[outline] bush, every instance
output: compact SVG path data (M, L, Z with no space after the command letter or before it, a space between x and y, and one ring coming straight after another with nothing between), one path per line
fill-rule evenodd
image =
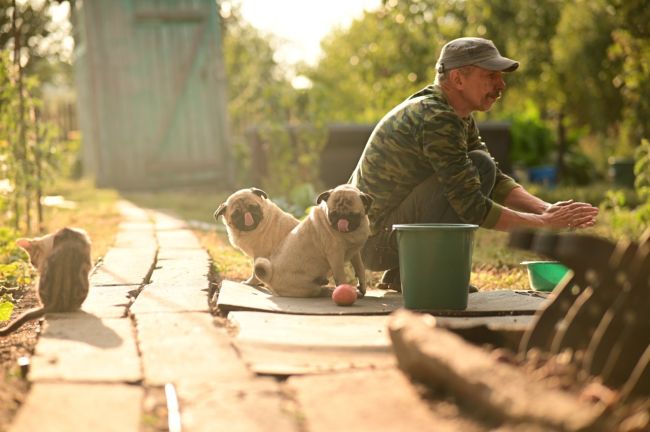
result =
M540 117L539 110L530 103L529 103L526 110L521 113L515 113L510 116L512 138L511 157L514 163L519 163L528 167L532 167L545 164L551 162L550 157L554 143L553 134L551 130Z
M264 143L269 143L265 146L268 175L264 180L263 188L271 193L290 197L296 187L305 184L317 185L319 181L319 158L326 139L326 128L311 125L307 126L293 126L270 124L258 129L261 138Z
M586 186L602 178L594 167L594 162L587 156L583 153L575 151L570 151L566 153L564 160L564 171L561 179L562 183L569 185L575 185Z

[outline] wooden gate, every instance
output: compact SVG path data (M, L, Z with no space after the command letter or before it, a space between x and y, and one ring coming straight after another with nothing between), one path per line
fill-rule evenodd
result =
M226 86L216 1L212 0L84 0L83 4L76 8L76 64L80 114L86 164L94 172L98 185L132 189L172 186L193 183L228 183L231 177L229 136L226 109Z

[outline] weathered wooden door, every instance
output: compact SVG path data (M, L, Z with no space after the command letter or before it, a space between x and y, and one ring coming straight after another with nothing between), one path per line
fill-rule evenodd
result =
M82 7L83 31L80 35L85 46L80 59L85 65L81 86L87 87L79 106L89 111L82 122L84 141L91 145L98 183L126 189L176 185L201 182L228 182L230 178L230 151L226 107L226 86L216 2L212 0L178 0L174 1L136 0L85 0Z

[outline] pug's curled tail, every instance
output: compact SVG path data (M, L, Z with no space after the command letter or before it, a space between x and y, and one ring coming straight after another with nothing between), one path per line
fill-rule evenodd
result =
M268 284L271 279L272 275L272 264L270 260L262 257L257 257L254 262L254 270L255 276L263 282Z

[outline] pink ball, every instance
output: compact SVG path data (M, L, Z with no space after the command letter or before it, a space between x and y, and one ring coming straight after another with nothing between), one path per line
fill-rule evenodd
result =
M356 287L349 284L339 284L335 289L332 294L332 299L337 305L342 306L348 306L353 305L357 298L357 292Z

